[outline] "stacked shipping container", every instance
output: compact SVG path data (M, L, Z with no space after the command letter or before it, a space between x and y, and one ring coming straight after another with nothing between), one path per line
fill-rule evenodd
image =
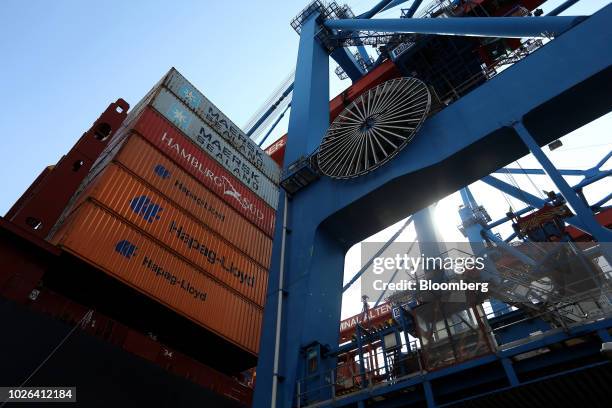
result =
M104 271L251 353L257 354L270 263L280 167L208 100L173 68L134 108L122 129L112 140L97 161L50 236L51 241L104 270Z

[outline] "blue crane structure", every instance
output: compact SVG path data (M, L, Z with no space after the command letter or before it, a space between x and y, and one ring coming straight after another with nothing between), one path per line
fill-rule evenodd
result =
M346 7L314 1L292 22L300 36L290 116L281 193L261 340L254 407L333 406L440 406L516 389L524 393L562 373L576 375L579 370L610 370L609 361L593 357L593 345L610 342L611 315L576 312L587 301L543 295L544 289L523 276L508 275L499 265L525 264L530 275L556 285L560 275L544 266L560 252L551 249L544 258L509 243L516 235L537 247L539 232L567 245L583 267L591 271L594 257L612 263L612 232L597 220L595 213L604 209L610 195L590 206L581 193L582 187L611 175L600 169L610 154L589 171L557 170L541 147L612 111L612 55L609 51L612 38L612 4L589 16L549 16L433 18L412 18L421 2L410 8L405 19L376 19L371 16L403 2L382 0L370 11L355 18ZM418 40L438 35L506 38L545 37L554 39L492 78L487 77L432 110L410 141L382 166L347 177L326 176L324 149L330 133L329 84L329 56L335 59L354 82L372 67L357 66L346 45L364 46L368 38L362 32L382 33L378 41L412 38L401 36L416 34ZM435 301L423 302L413 298L395 300L394 323L375 329L359 326L352 342L338 346L345 253L351 246L411 214L420 243L437 243L430 204L460 189L464 205L460 211L463 231L474 254L486 253L497 258L479 278L491 282L496 317L492 320L483 319L481 300L453 305L439 321ZM532 153L544 170L522 170L523 174L544 172L559 191L542 200L500 180L491 174L528 153ZM479 179L525 202L527 207L493 222L466 186ZM451 359L439 365L437 343L443 336L423 335L441 320L449 337L463 326L478 331L478 339L464 340L479 350L462 359L451 341ZM534 210L567 211L537 231L528 226L527 214ZM588 235L593 243L586 250L576 245L564 230L565 221ZM349 387L340 387L340 360L357 368ZM513 235L503 240L490 230L510 220L517 226ZM586 179L571 187L562 175L582 175ZM359 128L365 134L374 127L366 117ZM591 277L600 284L608 278L597 272ZM372 372L373 358L378 358L383 367ZM559 351L570 344L579 344L571 353ZM528 358L539 353L546 353L548 360ZM435 246L427 248L433 255L443 250ZM381 355L373 357L372 346L382 350ZM592 389L590 395L600 395L601 390ZM338 389L350 390L339 396Z

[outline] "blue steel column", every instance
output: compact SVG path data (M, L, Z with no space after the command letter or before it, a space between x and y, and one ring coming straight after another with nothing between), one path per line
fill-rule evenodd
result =
M330 238L318 228L323 218L329 214L329 208L321 208L319 196L310 194L298 194L288 202L287 232L285 244L283 298L281 312L281 326L278 350L278 371L274 373L275 341L275 332L277 325L278 286L281 254L282 223L279 216L276 228L274 246L257 372L257 382L253 406L257 408L290 407L294 404L297 380L306 374L305 360L300 354L301 348L314 342L335 347L338 342L344 257L346 248ZM301 157L311 154L319 144L329 124L329 59L325 49L315 40L317 15L312 15L302 26L289 126L285 162L287 166ZM333 368L336 362L332 359L324 359L320 370L324 371ZM278 379L277 392L272 396L272 387L276 375ZM282 192L281 201L285 198Z
M424 390L427 407L430 408L435 408L436 405L435 402L433 390L431 384L428 380L426 380L422 382Z
M544 170L576 213L576 217L580 220L581 224L585 226L587 231L600 243L602 254L612 266L612 248L609 247L612 240L612 232L598 223L593 214L590 208L587 207L584 202L576 193L559 172L534 139L521 121L514 123L513 127L523 142L542 166Z
M371 66L370 57L364 45L358 45L357 48L359 54L364 61L365 62L365 66L367 67Z
M291 113L289 118L288 137L285 158L285 165L291 164L301 157L309 154L317 148L321 139L329 125L329 57L325 49L316 41L315 37L318 25L316 21L319 15L315 13L302 25L295 77Z
M502 358L501 361L502 365L507 376L510 384L512 387L519 385L519 381L511 361L509 358Z
M330 55L340 66L348 76L352 82L355 82L363 76L365 72L357 61L355 57L348 48L340 47L334 50Z

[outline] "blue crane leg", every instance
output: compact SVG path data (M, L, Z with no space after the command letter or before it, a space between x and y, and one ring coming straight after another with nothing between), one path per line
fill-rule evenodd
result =
M288 130L289 137L286 149L285 164L291 164L299 158L310 153L316 149L329 125L329 57L326 51L315 39L317 27L316 18L319 15L315 15L305 22L302 28L296 69L291 111Z
M294 396L297 374L302 371L303 363L298 357L299 346L315 340L322 340L331 345L337 344L339 334L337 324L326 331L319 328L321 320L333 319L339 322L341 301L338 296L342 283L342 275L345 247L327 240L324 233L317 230L319 214L308 201L294 200L287 207L287 228L294 231L287 235L287 244L282 252L283 223L280 215L276 225L272 267L270 271L268 294L264 316L258 366L258 378L253 407L291 407ZM326 51L315 39L317 26L315 13L303 24L301 33L288 133L285 163L290 164L299 158L309 154L317 147L329 124L329 58ZM277 346L275 334L277 326L280 268L283 267L283 299L281 303L281 335ZM278 214L283 214L285 202L281 202ZM273 362L278 358L279 362L277 371ZM306 254L302 248L310 248Z

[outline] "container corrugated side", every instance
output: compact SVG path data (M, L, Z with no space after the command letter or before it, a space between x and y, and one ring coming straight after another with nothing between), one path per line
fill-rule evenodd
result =
M271 207L276 208L278 202L279 192L278 184L267 177L264 173L249 162L233 147L197 116L182 102L163 87L152 100L151 105L170 122L174 125L197 146L209 155L251 190L268 203Z
M269 157L263 153L262 149L195 87L175 69L173 67L165 78L164 85L175 95L196 112L196 114L215 130L253 164L267 175L270 179L276 183L280 182L281 168Z
M138 176L155 185L154 179L161 180L156 172L155 177L151 179L151 168L142 168L151 164L152 158L161 160L153 168L162 162L168 163L170 167L177 168L177 172L171 172L166 180L173 179L176 187L187 195L185 203L187 211L193 211L198 217L207 215L194 208L193 203L189 206L189 201L198 200L191 194L197 190L198 198L209 197L220 206L231 208L265 234L270 237L274 235L275 211L259 198L243 186L214 162L209 160L201 166L203 171L196 170L199 176L209 172L231 182L224 189L222 183L214 183L208 178L201 178L186 168L185 164L194 165L187 151L179 153L175 149L169 149L170 146L163 146L153 143L151 139L140 135L135 129L122 135L121 140L117 140L112 150L103 152L98 161L84 180L75 196L79 194L83 189L99 172L133 143L137 143L145 150L142 152L129 148L136 156L130 162L129 169L137 172ZM154 117L160 118L162 122L171 127L153 108L148 108L149 113L143 113L147 118ZM238 192L232 186L237 186L242 189ZM168 196L172 195L164 189L164 194ZM141 142L131 141L137 137ZM243 190L246 197L239 196ZM249 198L254 198L253 204L249 202ZM155 187L162 188L163 183ZM171 176L180 174L179 178ZM210 167L205 166L210 163Z
M265 267L269 269L272 247L272 240L259 228L240 214L210 191L201 185L198 181L167 158L140 136L134 134L114 157L114 161L124 166L154 189L218 233Z
M53 242L62 248L93 264L112 276L131 286L238 346L254 354L258 351L263 309L241 297L196 269L117 217L91 202L86 201L70 217L54 237Z
M133 130L142 136L159 150L192 175L207 188L214 192L222 199L250 219L255 219L255 223L260 226L266 231L273 231L275 215L275 210L253 192L241 183L213 159L194 145L176 128L158 113L151 108L147 108L133 126Z
M197 222L160 195L154 192L125 170L115 164L111 164L85 189L75 206L86 200L92 200L158 241L162 245L177 253L212 277L260 306L264 305L268 273L265 268L231 245L221 237Z

